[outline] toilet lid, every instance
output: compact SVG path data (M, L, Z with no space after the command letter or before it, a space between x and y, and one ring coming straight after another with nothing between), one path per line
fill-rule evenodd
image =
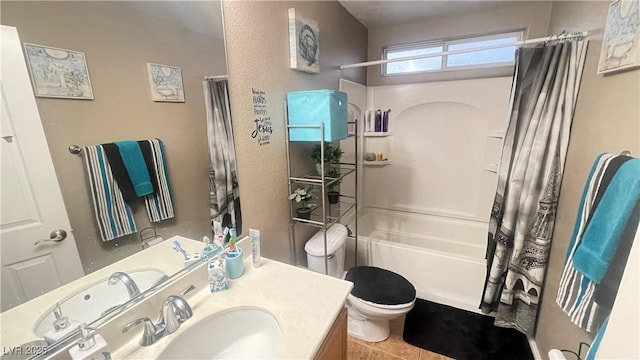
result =
M352 295L366 301L383 305L394 305L410 303L415 300L416 295L416 291L414 287L407 279L396 273L381 268L365 266L359 266L349 270L344 280L352 281L354 286L351 292Z

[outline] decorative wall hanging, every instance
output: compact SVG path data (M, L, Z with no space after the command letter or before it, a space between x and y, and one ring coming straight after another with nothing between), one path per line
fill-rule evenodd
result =
M290 68L301 71L312 73L320 73L319 62L319 27L317 21L307 18L295 10L295 8L288 8L289 22L290 59Z
M84 53L70 50L55 48L41 45L24 43L25 51L33 84L34 91L36 96L41 97L76 99L94 99L92 89Z
M606 24L598 68L598 74L602 74L627 69L635 68L640 66L640 1L636 0L617 0L610 4Z
M184 88L182 79L181 68L176 66L163 65L151 63L147 63L147 70L152 99L152 100L158 102L185 102Z

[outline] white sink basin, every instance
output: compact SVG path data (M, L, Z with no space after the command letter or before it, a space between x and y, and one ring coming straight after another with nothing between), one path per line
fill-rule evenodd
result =
M63 315L68 317L70 321L88 324L101 316L103 312L115 306L128 301L130 297L125 285L120 282L113 285L107 285L107 278L59 301ZM138 270L127 271L127 274L135 281L141 293L145 291L158 281L162 277L166 275L162 272L154 269ZM35 334L41 337L50 330L53 330L53 323L55 319L53 312L55 305L36 321L34 329Z
M279 352L282 338L280 327L276 319L266 311L256 308L235 308L206 318L201 320L176 337L160 355L158 359L275 359Z

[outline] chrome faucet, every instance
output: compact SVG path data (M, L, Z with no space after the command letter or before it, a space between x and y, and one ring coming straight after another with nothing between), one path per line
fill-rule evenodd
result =
M111 274L108 280L108 285L113 285L120 281L125 285L131 299L132 298L136 297L140 294L140 290L135 282L127 273L123 272L116 272Z
M155 325L148 317L139 318L125 325L121 332L125 333L137 325L144 324L144 329L143 336L140 341L140 345L145 346L151 345L164 336L177 331L181 324L193 316L192 308L182 296L196 288L192 284L188 288L181 292L181 296L171 295L163 302L161 310L160 318Z
M167 298L163 303L161 311L165 326L166 334L171 334L177 330L183 322L192 317L193 313L189 304L182 297L173 295Z

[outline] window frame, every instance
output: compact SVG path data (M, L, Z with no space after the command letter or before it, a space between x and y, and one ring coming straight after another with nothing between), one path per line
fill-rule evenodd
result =
M442 52L448 51L450 45L454 45L480 41L492 40L516 36L516 42L524 40L525 30L523 29L512 30L486 34L476 34L459 37L441 39L394 45L383 47L382 56L384 60L388 59L388 53L394 51L403 51L419 49L424 49L436 46L442 46L444 50ZM387 63L381 65L381 77L391 77L396 76L458 71L466 70L489 69L515 65L515 61L503 62L488 63L458 66L448 66L447 64L449 55L441 55L441 65L440 69L387 74Z

